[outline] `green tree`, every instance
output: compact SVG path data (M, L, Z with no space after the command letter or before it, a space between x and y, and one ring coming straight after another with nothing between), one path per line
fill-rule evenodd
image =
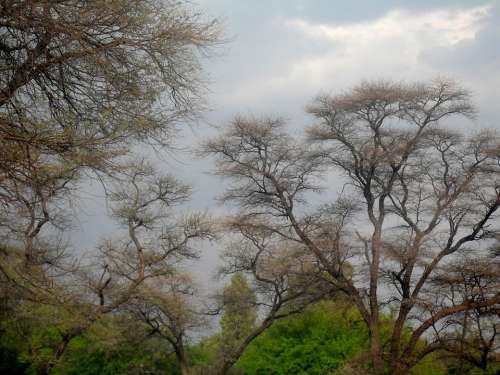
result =
M259 337L254 340L237 363L236 368L243 370L246 375L274 374L317 374L356 375L368 372L369 332L364 323L361 315L352 304L341 302L324 301L310 306L301 313L284 319L277 322ZM411 375L445 375L446 367L443 361L429 357L411 371ZM381 327L381 332L384 342L390 337L393 317L384 315Z
M251 333L255 327L257 317L256 298L255 294L242 273L237 273L232 276L230 283L225 288L222 295L224 307L224 313L221 319L221 344L220 346L221 354L224 358L233 356L235 350Z
M360 314L352 307L340 306L330 302L315 304L302 313L277 322L251 344L236 366L243 369L246 374L327 374L342 368L347 361L363 354L368 349L368 332L362 321Z

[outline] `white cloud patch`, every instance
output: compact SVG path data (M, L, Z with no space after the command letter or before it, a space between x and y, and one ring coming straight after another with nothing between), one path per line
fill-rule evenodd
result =
M421 54L427 50L456 45L464 41L472 40L482 28L491 10L491 5L466 8L448 8L419 13L401 9L392 10L378 19L362 22L337 25L310 23L303 19L284 20L283 24L287 37L303 41L302 46L309 44L315 47L308 49L298 48L292 59L284 59L278 71L269 72L266 77L253 77L225 99L231 103L262 101L264 97L284 93L288 96L296 94L309 96L322 89L337 90L357 82L361 79L382 78L403 79L407 80L422 79L447 72L437 71L420 59ZM278 39L272 43L281 43Z
M363 75L385 76L390 75L400 78L417 78L422 75L432 74L419 59L421 53L429 49L454 45L465 40L473 39L483 26L483 21L491 10L490 5L466 9L443 9L425 13L417 14L402 10L392 10L379 19L370 22L350 24L339 26L308 23L298 19L287 21L286 25L307 37L323 43L326 53L316 56L308 56L292 65L290 72L293 76L306 75L319 79L329 73L349 77Z
M237 81L226 82L224 93L219 97L221 103L232 108L262 111L280 111L298 103L305 103L321 90L336 92L357 83L363 79L424 80L440 75L455 77L452 67L436 66L431 59L423 57L427 52L458 47L465 43L472 42L489 21L493 6L489 4L484 6L442 8L419 12L394 8L379 18L360 22L337 24L313 23L304 18L286 19L275 18L276 30L265 45L275 47L262 50L261 39L255 48L241 57L257 66L267 66L257 73L239 77Z
M443 9L425 13L417 14L404 10L392 10L381 18L374 21L337 26L321 24L312 24L300 19L286 20L285 25L298 30L310 37L321 39L326 39L348 45L355 49L362 45L373 44L379 44L396 39L402 39L412 45L430 44L434 46L440 46L454 44L463 40L473 38L481 27L481 22L491 9L491 5L466 9Z
M393 77L399 79L413 79L428 75L447 72L432 72L432 68L424 64L419 58L424 51L435 48L451 46L474 38L483 27L485 19L491 10L491 5L464 9L441 9L420 14L403 10L392 10L382 17L372 21L340 25L311 24L302 19L286 20L285 25L313 42L323 45L323 52L313 56L306 56L290 65L286 75L276 80L276 84L283 85L283 81L296 80L308 78L304 81L315 85L320 84L334 75L337 82L347 83L352 80L359 81L360 75L365 78Z

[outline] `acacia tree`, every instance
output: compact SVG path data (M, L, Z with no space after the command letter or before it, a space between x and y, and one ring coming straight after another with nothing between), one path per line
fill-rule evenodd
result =
M207 19L188 2L164 0L61 1L7 0L0 3L0 237L2 248L0 266L2 289L20 300L26 298L45 303L58 303L81 316L83 323L63 334L63 341L47 371L53 367L71 339L104 314L115 311L133 296L144 281L171 273L180 259L195 256L190 242L196 237L206 237L205 219L200 215L192 215L175 221L169 207L187 198L190 190L171 177L154 179L148 166L137 165L127 172L122 162L139 141L164 146L170 143L178 123L196 115L202 104L201 58L218 42L220 33L217 20ZM113 212L126 230L126 235L116 241L103 243L100 265L86 265L78 270L61 263L63 244L59 235L68 227L70 217L67 205L75 189L88 170L120 179L129 172L129 179L109 197L113 203L122 204ZM10 293L11 285L21 294ZM82 279L88 288L81 291ZM144 177L150 185L145 190Z
M140 288L140 292L135 295L127 304L126 310L130 312L134 318L146 325L148 329L148 337L158 337L167 341L172 348L180 368L181 374L186 375L190 374L192 368L186 348L190 331L201 328L205 322L202 312L198 311L193 299L197 294L188 275L178 273L167 277L160 277L144 283Z
M432 351L439 351L445 358L454 359L458 362L461 371L466 367L472 366L485 372L499 366L500 332L500 310L497 305L491 306L481 306L447 317L438 325L433 326L429 344L424 351L420 353L421 357ZM498 258L494 257L475 258L466 255L443 268L433 277L429 293L433 293L435 302L434 308L450 304L454 306L459 305L466 301L483 301L490 295L500 289L500 281L497 273L500 267Z
M266 228L280 238L300 243L314 255L323 271L329 274L331 283L345 292L357 306L369 330L371 359L374 374L383 374L386 362L390 374L407 373L419 360L419 343L429 329L448 317L476 308L499 305L500 294L492 289L482 300L465 299L457 305L442 305L436 309L426 308L433 302L426 292L432 277L444 263L461 249L479 256L495 230L495 214L500 206L499 138L492 132L482 132L469 136L443 127L441 122L453 116L471 117L474 112L468 92L452 82L436 80L428 84L407 85L383 82L365 83L340 96L319 96L307 109L318 120L308 131L309 144L304 146L287 135L280 119L236 118L222 135L206 144L205 152L216 157L217 173L231 180L232 185L225 198L238 204L244 215L262 218ZM345 174L338 178L350 187L351 203L343 206L348 210L339 210L332 204L323 205L317 212L307 212L306 192L317 191L317 177L330 167ZM379 329L384 306L393 306L397 313L389 343L382 343ZM412 327L410 338L403 336L405 327ZM345 260L350 258L351 267L345 267ZM345 225L354 219L357 225Z
M66 195L69 184L77 182L87 168L110 174L119 170L116 158L128 153L134 141L153 141L162 146L170 142L176 123L196 113L203 84L200 78L200 57L220 39L217 20L206 20L183 2L146 0L142 1L115 0L111 1L61 1L9 0L0 4L0 194L1 222L16 223L20 209L28 212L31 230L24 227L27 258L34 258L31 243L45 225L58 222L48 208Z
M74 183L77 178L79 166L73 163L65 165L52 165L45 163L42 155L31 153L29 158L20 161L18 165L9 171L9 177L0 183L0 198L4 204L0 213L0 240L4 243L17 246L24 249L23 253L26 263L36 265L51 263L56 264L57 258L61 256L54 241L50 241L43 235L49 225L53 234L55 229L60 232L67 228L67 216L62 208L67 205L72 192L75 187Z
M77 302L76 286L61 287L76 269L61 262L64 248L63 233L70 221L69 202L82 177L86 177L89 170L115 176L126 167L120 164L137 142L152 142L163 146L171 141L175 127L179 121L195 115L201 106L202 83L200 60L219 40L218 20L207 19L185 1L72 1L7 0L0 4L0 237L2 246L0 266L2 289L19 299L26 298L45 303L63 302L65 306L88 306L88 296ZM183 242L180 226L185 226L187 236L199 220L192 216L182 224L169 223L164 240L164 247L171 240L172 252L189 252L187 242ZM136 241L137 273L129 285L139 284L149 265L141 254L139 233L145 227L141 225L130 228L128 234ZM98 301L116 279L107 284L112 265L104 263L103 269L94 272L97 280L89 281ZM121 260L131 255L130 246L122 244ZM116 302L101 310L110 311L127 297L117 298Z
M23 302L51 304L63 303L68 296L67 291L61 287L59 280L63 280L78 268L67 252L68 244L63 232L71 226L69 208L80 166L70 163L66 165L48 165L41 154L32 152L30 158L20 161L16 166L15 177L10 178L12 169L8 172L10 176L0 183L0 199L4 203L0 209L0 288L4 292L3 299L6 306L15 306Z
M134 1L124 0L79 2L71 0L61 1L9 0L3 2L0 8L1 57L0 92L1 128L3 142L22 142L60 154L78 147L83 151L86 144L101 149L104 143L111 145L119 139L137 136L149 136L155 129L168 136L172 120L192 111L199 88L199 52L214 44L218 39L219 31L215 20L204 21L201 14L190 10L184 2L164 1Z
M48 364L47 373L53 368L64 353L71 339L83 333L95 322L105 315L126 310L128 305L134 301L154 299L154 285L161 285L161 280L173 280L177 278L177 289L186 278L179 278L177 268L183 260L197 258L197 252L194 246L197 240L209 239L213 237L214 230L208 217L197 213L180 216L175 214L174 208L189 199L190 187L181 183L171 176L162 176L145 161L128 164L128 179L120 181L109 194L113 214L124 231L123 235L105 240L99 248L100 253L94 262L79 266L79 270L65 279L67 294L61 304L65 309L81 317L77 323L62 333L63 340L55 352L53 360ZM190 284L186 283L183 288L188 288ZM171 304L172 308L182 309ZM162 288L157 288L159 294Z
M470 253L482 242L488 241L495 231L494 216L500 205L499 139L494 133L484 132L469 136L445 128L439 123L451 116L472 116L474 111L467 91L450 81L436 81L429 84L406 85L386 84L363 84L343 96L318 98L308 109L320 122L309 130L310 139L321 143L325 146L322 151L325 162L343 170L363 198L372 233L362 238L368 249L367 265L369 277L367 288L369 304L364 308L371 335L372 359L376 373L382 372L383 354L378 329L380 305L395 299L398 312L388 352L390 372L405 372L416 363L415 354L418 341L429 328L448 316L478 307L484 307L499 304L500 295L493 290L481 301L466 299L456 306L444 306L431 312L425 306L431 302L426 299L425 287L443 262L468 245ZM417 316L426 316L415 328L407 344L402 338L404 326ZM379 290L385 274L393 290L389 299L384 300Z
M235 348L252 332L255 327L257 316L256 298L255 293L251 288L245 277L242 273L236 273L231 278L229 284L225 286L222 294L223 314L220 321L221 329L221 341L220 349L223 357L230 357Z
M212 238L214 231L207 215L195 213L180 217L173 212L174 207L187 201L190 195L190 188L171 176L162 176L146 162L131 163L128 183L122 181L110 195L113 214L127 234L123 239L106 240L100 248L101 254L100 258L102 273L97 279L97 283L92 282L88 285L99 298L99 306L109 305L108 310L112 310L127 301L129 297L135 293L135 289L146 280L175 274L175 268L182 260L197 257L197 252L192 243L199 239ZM107 301L105 292L108 287L113 290Z
M322 299L329 299L337 292L329 283L324 280L325 276L302 246L292 241L286 241L274 235L263 222L253 217L240 215L227 218L224 223L226 233L231 239L222 255L224 265L220 271L222 275L232 275L231 284L225 288L220 298L221 305L224 312L221 322L222 329L221 340L222 357L218 372L222 374L228 374L250 344L277 321L301 312L309 305ZM243 283L242 277L246 277L250 281Z

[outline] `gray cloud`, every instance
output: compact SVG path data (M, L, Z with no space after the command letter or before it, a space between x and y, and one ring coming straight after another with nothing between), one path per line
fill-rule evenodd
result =
M495 1L481 29L473 39L465 40L453 46L429 49L423 52L420 57L420 63L432 66L434 70L448 73L456 77L473 90L479 112L478 123L483 126L500 128L499 116L500 112L498 105L500 81L500 3Z

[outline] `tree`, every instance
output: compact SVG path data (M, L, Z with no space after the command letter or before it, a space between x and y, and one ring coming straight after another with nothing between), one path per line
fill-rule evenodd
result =
M221 326L221 344L222 358L228 359L232 356L233 352L255 328L257 318L256 297L254 291L250 288L244 275L240 273L237 273L232 276L229 284L225 287L222 295L224 312L220 322Z
M224 225L227 234L231 238L223 254L224 265L221 269L221 273L227 275L245 275L252 281L244 289L251 288L252 292L238 293L226 289L222 296L222 307L227 313L236 309L240 312L236 317L250 321L254 318L251 310L255 309L260 318L252 325L242 325L238 328L223 318L222 322L223 358L220 373L225 374L229 372L251 343L277 321L301 312L310 304L325 298L330 298L338 291L324 280L324 276L304 249L291 241L280 240L257 219L250 217L236 216L226 218ZM241 316L241 309L246 312ZM238 302L233 301L237 296Z
M200 14L190 10L184 2L164 1L133 1L125 0L78 2L70 0L57 1L10 0L2 3L0 10L2 41L0 47L2 63L0 86L1 127L3 146L14 145L20 142L61 155L78 147L82 151L88 146L102 148L104 142L109 146L126 138L149 137L154 130L169 136L169 128L173 120L192 111L199 88L199 52L217 42L219 31L216 20L204 21Z
M129 165L129 181L121 181L110 194L110 199L113 203L113 214L127 234L124 240L106 240L100 248L101 254L100 259L102 272L94 280L90 274L89 289L94 292L100 306L110 305L107 309L112 310L127 300L144 281L169 276L175 274L175 268L183 259L197 258L197 251L191 244L199 239L212 238L214 232L209 218L205 215L195 213L177 218L172 208L188 201L191 189L171 176L161 176L146 161ZM108 288L112 290L108 300L105 293Z
M351 366L358 356L362 357L368 346L368 334L358 311L352 306L348 304L327 302L320 302L309 307L299 314L279 321L251 344L238 363L238 367L243 368L246 374L272 373L277 374L320 374L341 373L344 366ZM358 373L362 373L361 367Z
M65 296L57 301L60 306L80 318L76 323L66 328L62 334L62 341L49 364L47 373L54 367L65 352L72 339L84 333L94 324L108 314L119 313L134 301L160 301L152 291L155 285L166 279L174 280L177 275L176 269L183 260L194 258L198 255L193 245L197 240L212 238L214 232L209 218L204 215L194 214L176 217L173 208L189 199L190 189L171 176L160 176L147 162L141 161L128 164L128 177L115 185L109 196L113 214L125 232L120 237L105 240L99 249L100 253L98 257L65 277L65 288L58 284L53 285L51 289L61 289L60 295ZM182 305L175 307L173 302L169 302L172 309L182 309ZM48 303L46 299L37 302ZM159 294L161 289L157 287Z
M123 311L117 314L107 315L94 324L82 335L73 339L62 357L49 372L53 374L107 374L147 372L155 373L164 372L171 362L170 357L165 355L170 348L161 341L147 336L147 331L141 322ZM77 314L70 314L59 306L51 306L28 303L16 307L16 314L1 322L5 332L1 338L2 349L6 354L0 363L0 367L7 373L15 373L16 366L25 370L16 373L46 373L48 364L52 361L67 328L74 324L74 320L79 318ZM9 353L18 354L8 358Z
M127 303L127 308L137 320L145 323L148 327L148 337L158 337L168 342L173 350L182 375L187 375L191 373L191 362L187 354L188 335L193 329L200 328L205 322L201 313L197 311L192 298L196 294L187 275L178 274L167 277L158 278L141 286L141 291Z
M14 301L53 304L80 318L76 323L62 330L60 344L46 364L46 373L56 366L72 340L111 313L117 313L156 280L174 275L179 262L197 256L192 241L211 236L207 218L203 215L195 214L178 217L170 209L189 198L190 189L171 176L157 176L146 162L127 163L128 157L140 142L162 147L170 145L178 123L196 116L203 106L201 95L204 90L200 62L220 39L219 23L192 9L190 2L163 0L62 1L10 0L0 4L0 233L1 251L0 272L2 292ZM98 178L105 186L115 217L126 232L119 238L103 242L99 249L101 254L97 261L65 259L65 230L70 224L69 205L81 180L89 176Z
M22 249L27 264L36 265L50 264L56 265L64 252L64 246L58 246L59 234L68 228L68 215L61 208L69 203L75 186L75 182L79 177L80 165L74 163L60 164L47 163L43 155L39 153L31 152L28 158L19 162L15 171L11 169L8 176L0 184L0 198L4 204L0 213L0 240L4 243Z
M500 369L499 351L500 347L500 309L496 306L480 306L446 318L441 324L433 327L432 340L422 355L432 351L440 351L442 356L449 359L456 359L462 372L467 367L474 367L486 373L489 369L493 373L493 367ZM468 300L475 301L482 301L500 288L500 281L497 273L500 268L497 257L474 258L464 255L462 259L458 259L452 263L442 268L433 278L431 283L436 302L445 299L454 306L459 305ZM435 303L439 308L443 304Z
M170 143L176 123L196 113L202 88L199 60L204 53L220 39L217 20L204 21L202 15L191 10L183 1L132 1L124 0L79 2L71 0L61 1L9 0L0 5L0 72L0 222L11 242L10 232L22 233L27 258L37 258L32 243L47 224L59 225L58 215L52 213L53 205L58 206L86 170L110 174L119 171L118 158L129 152L134 142L143 141L164 145ZM18 215L29 222L18 229Z
M374 374L383 374L386 361L390 374L407 373L419 360L420 340L427 331L447 317L477 308L496 306L500 303L499 291L489 291L482 300L465 299L460 304L430 309L434 302L427 292L432 276L460 249L481 257L481 247L491 239L496 229L495 215L500 205L499 139L494 133L485 131L467 137L458 131L443 128L441 122L453 116L471 117L474 113L468 92L451 81L437 80L427 84L363 83L343 95L318 97L307 109L318 121L308 129L308 144L304 145L287 135L281 119L236 118L225 132L205 145L205 151L216 157L217 173L232 181L224 197L227 201L236 203L245 217L259 217L267 230L283 240L300 243L330 277L328 281L349 296L360 312L369 330L371 359ZM308 193L318 191L318 177L331 168L344 174L342 178L351 189L336 203L328 203L311 213L307 203ZM380 314L387 305L398 311L388 345L380 340ZM405 327L412 327L410 338L403 336ZM344 266L349 258L353 259L348 267Z
M443 306L439 309L428 309L429 300L424 289L429 283L429 276L437 271L442 261L468 246L473 246L478 242L487 242L494 230L494 215L500 206L498 136L485 131L468 137L457 132L443 128L440 122L451 116L472 116L474 112L468 92L453 82L438 80L429 84L401 85L384 83L364 84L353 89L351 93L335 97L320 97L308 109L321 123L309 129L310 139L327 145L322 151L326 163L338 167L348 175L348 179L363 198L372 233L367 236L359 236L368 248L366 262L369 274L368 303L364 308L371 335L372 360L376 373L381 373L383 355L377 327L380 307L385 302L378 291L385 277L395 296L398 314L390 344L389 359L390 372L396 373L408 371L416 362L414 358L417 342L427 330L446 317L477 307L498 306L500 295L492 291L481 301L466 299L456 306ZM404 326L415 318L412 313L426 318L415 328L407 344L401 339ZM395 127L390 120L404 122L406 126ZM394 221L393 228L387 228L389 220ZM480 251L468 250L479 255Z

